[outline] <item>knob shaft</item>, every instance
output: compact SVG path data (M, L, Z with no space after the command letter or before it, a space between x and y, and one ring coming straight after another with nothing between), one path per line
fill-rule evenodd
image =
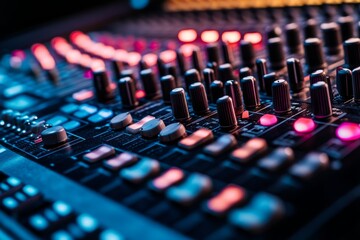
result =
M224 96L224 86L222 82L218 80L216 80L212 82L210 86L211 101L212 103L216 103L219 98L223 96Z
M280 70L285 67L285 54L284 52L282 40L279 38L272 38L268 40L267 47L267 52L270 64L270 68L274 70Z
M41 136L45 147L51 147L56 146L60 144L65 143L68 139L66 131L62 126L54 126L56 127L51 127L46 129L41 132Z
M321 41L317 38L310 38L305 40L304 46L305 52L306 70L309 74L319 69L325 69L327 65L325 61L324 55L322 49L322 45Z
M140 75L145 93L145 97L148 99L153 99L158 96L159 90L158 85L156 81L155 76L151 69L145 69L140 72Z
M265 75L264 76L265 91L267 95L268 96L272 96L272 86L273 82L277 80L278 78L277 74L274 72L270 73L269 73Z
M360 67L356 68L352 71L353 78L352 76L352 79L353 93L354 101L358 103L360 103Z
M257 59L256 62L256 66L259 85L260 92L265 90L264 75L268 74L267 63L265 59Z
M208 105L208 101L204 85L202 83L198 82L199 83L194 83L190 85L189 91L192 104L193 108L193 111L198 115L203 115L207 113L208 113L209 109Z
M184 81L185 79L186 90L189 91L189 89L190 85L196 82L201 82L200 74L198 70L194 69L190 69L185 72Z
M316 119L324 119L329 118L332 114L332 108L331 101L329 93L328 85L324 82L322 80L311 85L310 89L311 101L312 110L313 114Z
M352 78L352 74L351 70L343 68L337 71L336 80L336 84L338 92L342 99L347 100L352 98L353 94Z
M218 44L214 43L213 44L209 44L206 46L207 56L208 62L216 62L218 64L220 60L219 51L219 49Z
M340 26L342 40L344 41L355 36L354 31L354 18L351 16L343 16L338 18L338 23Z
M255 51L252 43L248 41L242 40L240 43L240 50L242 65L244 67L248 67L251 69L253 69L255 65Z
M360 39L358 38L350 38L343 43L344 51L344 58L345 62L344 66L352 70L360 66Z
M304 39L313 38L317 38L318 36L317 27L317 23L315 19L308 19L305 24L304 29Z
M178 121L185 121L189 119L190 117L187 103L184 89L182 88L176 88L171 91L170 96L171 104L174 118Z
M286 41L289 54L302 54L303 52L303 47L302 45L300 33L298 25L295 23L290 23L285 26L285 29Z
M228 63L232 65L234 61L233 52L232 48L231 47L228 43L224 42L222 44L222 48L224 63Z
M243 102L243 98L239 83L237 82L239 81L230 80L225 83L225 94L231 97L235 112L236 115L240 115L244 110Z
M110 80L107 75L105 71L95 71L97 72L93 72L93 83L95 91L95 94L99 102L106 102L115 98L115 86Z
M124 77L119 80L118 85L119 90L120 94L121 100L123 107L128 108L133 108L137 106L139 104L137 99L135 95L136 93L135 83L133 79L130 77Z
M273 107L275 112L281 114L287 113L287 112L291 111L291 103L289 86L287 82L283 79L281 79L273 82L272 87L273 103Z
M203 71L204 80L204 84L205 88L207 94L210 94L210 87L211 83L215 80L215 77L214 70L210 68L205 68Z
M225 84L226 81L231 80L236 80L233 74L233 68L231 64L227 63L226 63L219 66L219 79Z
M256 80L253 76L249 76L244 78L243 78L240 83L243 94L244 103L246 108L250 109L258 107L260 104L259 92L258 91Z
M165 104L170 104L170 92L177 87L176 86L176 85L174 77L171 75L166 75L162 77L160 81L162 93L163 100Z
M217 111L219 120L219 124L221 128L225 130L229 130L235 128L237 125L237 120L231 97L227 96L223 96L217 100Z
M340 30L339 26L336 23L332 22L330 23L325 23L321 24L321 28L323 36L325 50L327 55L337 55L342 54L342 51Z
M305 84L304 83L304 78L302 66L300 60L295 58L291 58L287 60L288 80L289 80L290 88L293 93L297 93L303 90Z

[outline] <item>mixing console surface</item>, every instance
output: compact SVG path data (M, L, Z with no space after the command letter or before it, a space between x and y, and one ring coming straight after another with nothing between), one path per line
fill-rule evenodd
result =
M28 49L15 50L2 56L0 68L0 236L23 239L175 239L253 239L358 238L359 189L360 115L360 40L354 29L358 18L353 4L336 6L328 5L318 17L321 7L297 7L282 9L250 9L203 12L164 13L161 17L151 15L114 23L102 29L87 33L75 31L67 37L56 37L47 43L36 43Z

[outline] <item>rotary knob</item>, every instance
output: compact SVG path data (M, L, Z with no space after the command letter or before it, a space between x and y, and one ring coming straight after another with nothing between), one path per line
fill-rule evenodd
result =
M45 147L52 147L57 146L66 142L67 142L68 139L66 131L62 126L54 126L56 127L51 127L46 129L41 132L42 141L43 141Z

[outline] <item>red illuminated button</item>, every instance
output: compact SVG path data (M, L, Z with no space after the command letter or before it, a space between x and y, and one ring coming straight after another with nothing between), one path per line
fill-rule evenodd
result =
M241 36L240 32L236 31L227 31L222 34L222 41L226 43L236 43L240 41L241 37Z
M206 43L213 43L217 41L218 41L219 37L219 33L215 30L206 30L201 33L201 40Z
M222 215L228 211L233 207L243 202L246 198L246 193L244 189L238 186L234 185L227 185L222 191L212 198L206 203L206 210L215 215Z
M128 133L135 134L139 132L140 132L140 131L144 124L148 122L153 119L155 119L155 117L148 115L150 116L147 116L143 118L139 121L135 123L128 126L127 126L126 130Z
M360 139L360 128L359 124L355 123L345 122L341 124L340 125L336 130L336 136L340 139L344 141L352 141Z
M197 32L193 29L186 29L179 31L178 35L178 39L182 42L192 42L196 40L197 36Z
M73 99L79 102L87 100L93 97L94 95L93 91L89 90L81 90L77 92L72 95Z
M173 167L168 170L160 176L156 178L152 181L149 183L149 187L154 190L160 192L161 192L178 183L183 180L184 176L185 176L184 172L180 169Z
M94 163L103 159L111 156L115 154L115 150L114 148L109 146L104 145L84 155L83 158L86 161L92 163Z
M298 118L294 123L293 127L296 132L301 133L308 133L314 130L316 126L314 121L312 119L308 118Z
M104 164L105 167L111 170L116 171L126 166L128 166L134 163L138 160L137 156L134 155L129 153L121 153L121 154L117 156L105 161Z
M253 44L257 44L261 42L262 40L262 35L259 33L255 32L253 33L246 33L244 36L244 40L252 43Z
M262 126L270 126L275 125L278 121L276 116L272 114L266 114L262 116L259 121Z
M202 145L213 138L213 134L211 130L203 128L198 130L189 136L183 139L179 142L179 147L181 147L188 150L191 150L197 147Z
M267 149L267 144L265 140L261 138L254 138L246 142L242 147L238 148L231 153L231 158L235 161L243 163L247 163L257 155L262 153L263 152Z

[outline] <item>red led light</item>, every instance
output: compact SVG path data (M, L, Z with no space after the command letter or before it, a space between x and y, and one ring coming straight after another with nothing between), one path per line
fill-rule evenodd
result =
M185 44L180 47L180 51L184 56L185 57L190 57L192 54L195 47L196 49L196 46L192 44Z
M72 95L73 99L75 99L75 100L80 102L83 101L87 100L93 97L94 95L94 93L90 90L82 90L78 92L77 92Z
M352 141L360 139L360 128L359 124L355 123L346 122L341 124L340 125L336 130L336 136L340 139L344 141Z
M143 57L143 61L150 67L154 66L155 64L156 66L157 60L157 55L153 53L147 53L149 54L145 54Z
M99 59L92 59L91 65L91 69L93 72L100 71L105 71L105 64L103 60Z
M114 58L114 59L118 61L125 62L127 61L127 57L128 53L126 50L121 49L117 49L116 51L115 49Z
M161 52L159 56L161 60L165 63L168 63L176 60L176 52L173 50L166 50L162 52Z
M277 123L278 121L276 116L272 114L266 114L262 116L259 121L262 126L271 126Z
M240 32L236 31L227 31L222 34L222 41L228 43L236 43L240 41L241 37L241 36Z
M127 55L127 61L130 67L131 66L136 66L138 64L141 59L141 55L139 53L135 52L129 52Z
M252 43L253 44L257 44L261 43L262 39L262 35L259 33L256 32L252 33L246 33L244 36L244 40L245 40Z
M68 63L73 64L77 64L79 63L82 56L80 52L81 51L75 50L70 50L70 52L69 50L65 56L66 59Z
M313 120L309 118L298 118L294 123L293 127L296 132L301 133L308 133L314 130L316 126Z
M178 35L178 39L182 42L192 42L196 40L197 36L197 32L193 29L186 29L179 31Z
M219 33L215 30L206 30L201 33L201 40L206 43L213 43L217 41L218 41L219 37Z
M145 97L145 91L141 90L137 90L135 94L135 96L137 99L141 99L141 98Z

